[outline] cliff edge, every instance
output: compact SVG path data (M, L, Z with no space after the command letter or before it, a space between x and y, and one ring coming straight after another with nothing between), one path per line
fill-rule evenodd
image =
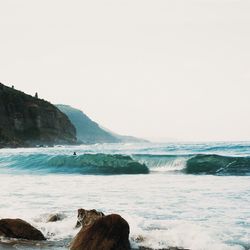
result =
M60 104L59 104L55 106L61 110L61 111L67 115L72 123L76 128L78 143L88 144L99 143L145 143L149 141L130 136L125 136L114 133L108 129L104 128L97 123L92 120L84 113L80 110L72 107L68 105Z
M53 105L46 101L42 100L37 97L33 97L22 92L6 86L0 83L0 147L10 147L31 146L40 145L69 144L76 144L76 130L66 115Z
M57 107L59 109L65 114L67 115L74 126L75 126L77 134L77 138L79 143L89 144L98 143L113 143L120 142L120 140L115 137L108 132L102 129L97 123L93 121L85 114L80 110L73 108L72 107L68 105L58 104Z

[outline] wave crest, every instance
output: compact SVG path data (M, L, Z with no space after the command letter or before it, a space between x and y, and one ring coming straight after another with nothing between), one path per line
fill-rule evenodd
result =
M4 168L6 169L19 171L20 170L24 170L35 173L52 173L75 174L111 174L146 174L150 172L146 165L138 162L134 160L129 156L120 155L102 154L85 154L77 156L61 155L54 156L52 155L35 154L35 155L18 156L14 156L5 160L4 163Z
M204 174L225 175L250 175L250 157L233 157L229 156L211 155L196 155L187 161L185 170L185 173L192 174Z
M95 154L84 154L76 156L70 155L30 154L32 155L9 155L0 158L0 173L18 173L26 171L26 172L36 174L56 173L63 174L91 174L98 175L133 174L147 174L150 172L169 173L175 173L194 174L198 175L202 174L219 175L250 175L250 156L242 157L224 156L212 154L204 155L205 154L195 155L152 155L148 154L127 156L129 155L113 154L108 154L99 153Z

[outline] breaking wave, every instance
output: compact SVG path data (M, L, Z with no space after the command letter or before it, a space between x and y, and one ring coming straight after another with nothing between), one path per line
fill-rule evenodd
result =
M194 157L193 157L187 161L185 172L191 174L203 174L224 175L250 175L250 157L232 157L228 156L212 155L198 155Z
M250 175L250 157L246 156L242 157L224 156L212 154L186 155L162 155L140 154L131 155L109 154L97 153L99 154L84 154L76 156L70 155L28 154L30 155L9 155L0 158L0 173L16 173L25 172L37 174L57 173L60 174L79 174L106 175L129 174L167 173L173 173L192 174L199 175L203 174L214 175Z
M8 170L19 171L21 170L38 173L50 173L73 174L105 174L109 175L116 174L146 174L150 172L146 165L138 162L134 160L129 156L120 155L98 154L85 154L77 156L61 155L55 156L51 155L39 154L32 154L34 155L19 156L7 157L7 159L1 159L0 162L1 170Z

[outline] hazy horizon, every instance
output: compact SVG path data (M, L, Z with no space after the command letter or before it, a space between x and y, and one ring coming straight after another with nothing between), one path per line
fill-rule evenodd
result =
M202 0L150 1L146 0L130 1L94 1L88 2L77 0L72 2L61 0L48 1L18 0L0 2L1 54L1 75L0 82L32 95L38 92L39 97L56 104L65 104L80 109L96 122L116 133L157 140L200 141L250 141L250 136L250 70L250 2L246 0Z

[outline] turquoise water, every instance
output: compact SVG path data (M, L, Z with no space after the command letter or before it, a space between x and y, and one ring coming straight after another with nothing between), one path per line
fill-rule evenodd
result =
M175 143L171 144L107 144L86 146L18 149L0 149L0 198L2 202L0 206L0 218L23 218L41 230L49 240L41 249L66 249L71 239L77 232L74 228L78 208L95 209L108 213L119 213L130 223L130 240L135 249L140 245L151 247L157 249L170 246L176 246L200 250L212 249L219 250L250 249L250 157L250 143L204 143L196 144ZM65 218L62 222L46 223L46 219L50 213L61 213ZM18 243L14 249L28 249L28 246ZM137 237L143 237L143 242L136 241ZM40 249L41 247L34 245L30 249ZM7 247L0 244L0 249ZM72 155L75 150L77 156Z

